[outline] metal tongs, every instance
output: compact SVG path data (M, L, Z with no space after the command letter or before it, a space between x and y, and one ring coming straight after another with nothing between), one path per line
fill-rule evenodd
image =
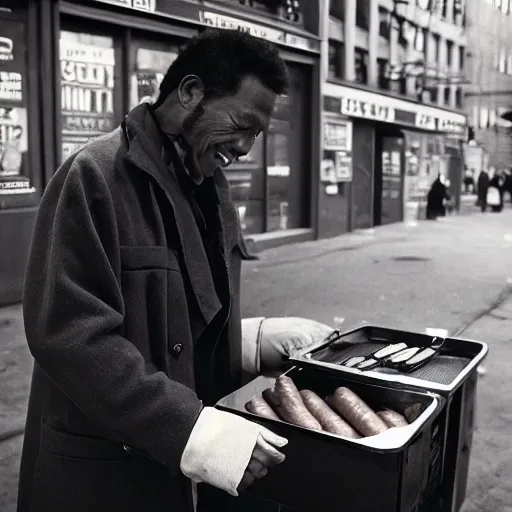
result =
M391 344L378 350L367 356L355 356L347 359L341 364L346 367L353 368L365 371L380 367L384 367L394 369L402 373L408 373L417 370L430 362L439 352L446 339L439 337L433 337L430 346L424 347L410 347L405 343L401 343Z

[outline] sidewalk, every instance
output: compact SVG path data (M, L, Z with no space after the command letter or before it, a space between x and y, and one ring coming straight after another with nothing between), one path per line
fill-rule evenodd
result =
M439 222L420 222L415 226L399 224L354 233L336 238L281 247L259 254L260 260L243 264L242 316L306 316L346 329L362 321L411 328L442 328L461 336L489 342L490 354L484 366L489 371L479 379L478 391L477 426L474 437L467 500L463 512L512 512L511 460L509 434L512 412L509 407L512 385L509 380L512 351L511 328L512 314L510 254L512 250L512 211L494 214L451 217ZM0 434L23 427L32 361L24 340L20 306L0 309ZM17 436L0 444L0 512L14 512L18 469L22 437Z

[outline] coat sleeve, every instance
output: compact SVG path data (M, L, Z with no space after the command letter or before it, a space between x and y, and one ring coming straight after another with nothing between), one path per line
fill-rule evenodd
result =
M110 190L93 156L83 150L67 168L60 168L50 182L41 202L35 225L26 276L23 310L27 341L33 356L52 382L90 419L105 429L116 440L143 452L169 467L170 472L176 474L180 471L180 459L203 405L193 391L169 378L163 373L148 368L142 355L130 341L120 334L125 311L119 281L119 248L114 207Z

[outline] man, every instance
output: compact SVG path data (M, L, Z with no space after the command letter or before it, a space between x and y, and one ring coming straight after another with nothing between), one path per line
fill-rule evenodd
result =
M478 205L479 205L483 214L487 208L487 195L489 187L489 182L490 180L489 175L485 169L482 169L479 175L477 182Z
M290 318L240 320L240 262L247 257L226 179L219 165L226 166L250 150L257 135L268 127L276 96L287 91L287 69L272 44L235 31L211 31L190 42L169 69L161 85L159 98L154 107L143 103L130 112L117 130L92 142L71 156L57 171L45 191L36 221L25 284L24 315L27 340L35 361L20 474L18 512L143 512L191 512L196 504L195 483L199 483L199 508L214 507L216 496L233 497L267 472L267 468L285 460L281 449L288 441L245 419L212 408L218 399L241 386L244 375L282 371L283 358L296 348L319 342L333 330L312 320Z

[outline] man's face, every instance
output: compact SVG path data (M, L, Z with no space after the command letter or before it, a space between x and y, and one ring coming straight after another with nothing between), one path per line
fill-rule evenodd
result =
M229 96L200 102L184 121L183 126L183 134L186 141L193 150L192 163L206 177L213 175L214 171L218 166L227 167L237 158L247 154L253 146L256 137L267 128L277 95L265 86L255 77L249 76L242 80L240 87L236 94Z

